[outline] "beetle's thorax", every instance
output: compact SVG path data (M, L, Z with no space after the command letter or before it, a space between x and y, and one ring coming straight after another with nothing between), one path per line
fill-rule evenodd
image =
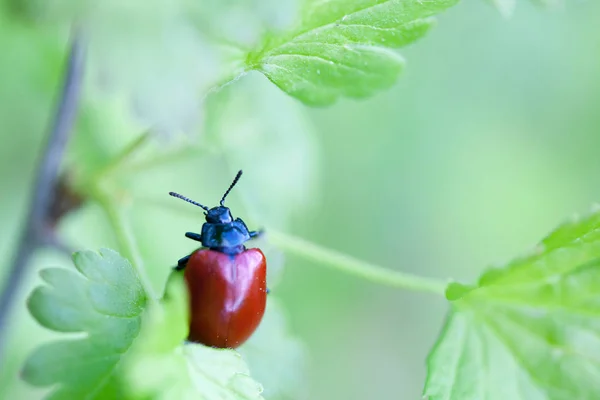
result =
M233 218L229 208L224 206L219 206L209 209L205 217L207 223L216 224L227 224L233 222Z
M251 238L250 233L245 223L239 218L233 220L228 208L224 207L216 207L208 211L207 222L203 223L201 236L202 240L201 242L203 246L226 254L237 254L241 252L245 249L243 244ZM221 213L217 214L223 216L221 220L226 221L229 217L229 222L209 222L209 213L214 210Z

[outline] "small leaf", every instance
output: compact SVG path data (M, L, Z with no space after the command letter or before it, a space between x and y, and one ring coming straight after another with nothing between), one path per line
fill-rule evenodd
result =
M248 68L258 70L285 92L309 105L325 105L333 103L340 96L359 98L368 96L379 90L390 87L404 67L404 60L390 49L406 46L424 35L431 27L434 21L430 17L457 3L457 0L338 0L320 1L308 0L303 2L300 18L291 30L284 32L269 33L264 36L260 49L249 54L247 58Z
M41 387L54 386L48 398L59 399L118 397L121 392L119 383L122 358L127 352L140 331L141 321L140 315L145 308L146 296L135 271L128 261L112 250L102 249L99 254L89 251L75 253L73 260L78 272L57 268L41 270L42 279L49 285L37 287L29 298L28 306L32 315L41 325L58 332L84 333L76 339L67 339L47 343L36 349L26 361L23 371L23 377L30 384Z
M600 296L600 212L562 225L545 239L529 256L514 261L502 269L495 269L483 274L478 286L456 298L444 329L428 360L428 374L424 394L431 399L459 400L478 399L542 399L563 400L600 398Z
M126 373L128 380L131 398L231 400L261 400L262 387L249 376L249 370L238 353L232 350L216 349L193 343L183 343L188 331L187 292L182 273L174 272L169 279L165 296L161 305L150 308L147 322L148 328L143 331L126 365Z

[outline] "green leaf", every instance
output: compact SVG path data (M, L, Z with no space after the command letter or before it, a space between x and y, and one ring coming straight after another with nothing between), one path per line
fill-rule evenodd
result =
M428 359L428 374L424 394L431 399L459 400L478 399L542 399L563 400L600 398L600 296L600 213L596 212L585 218L564 224L542 241L529 256L518 259L501 269L494 269L484 273L477 286L469 291L462 291L454 302L443 332Z
M248 369L238 353L232 350L210 348L202 345L183 342L188 333L187 292L182 273L175 272L170 275L165 296L161 305L150 308L147 322L148 328L143 331L126 366L126 373L128 380L131 398L231 400L261 400L262 386L250 378Z
M457 3L457 0L337 0L321 1L307 0L302 2L300 16L292 28L285 32L270 32L264 35L260 48L247 56L247 68L258 70L285 92L309 105L329 105L341 96L360 98L372 95L376 91L390 87L404 67L404 60L392 50L408 45L424 35L433 25L434 20L430 17Z
M41 325L57 332L82 334L74 338L50 342L37 348L26 361L23 372L24 379L33 386L44 387L53 386L48 398L56 399L93 398L117 398L121 395L120 374L122 367L121 360L127 353L140 330L142 312L146 303L146 296L135 271L128 261L112 250L102 249L99 254L89 251L74 253L73 260L77 271L58 268L50 268L41 271L41 276L47 285L36 288L28 300L28 306L32 315Z

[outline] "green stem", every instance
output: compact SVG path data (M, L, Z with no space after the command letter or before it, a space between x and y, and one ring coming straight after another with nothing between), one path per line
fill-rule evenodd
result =
M208 89L203 97L203 100L207 98L211 94L217 93L227 86L237 81L243 77L249 72L247 69L241 68L241 69L233 73L220 81Z
M373 282L390 286L417 291L429 292L437 294L444 295L447 284L445 282L387 269L352 257L342 253L319 246L306 240L268 229L268 239L275 245L291 253L323 264L354 275L364 278Z
M121 254L130 261L133 267L137 272L141 282L150 301L157 300L158 298L144 267L142 258L138 250L138 246L130 225L126 217L119 206L107 195L100 189L95 192L94 197L107 214L108 220L114 231Z

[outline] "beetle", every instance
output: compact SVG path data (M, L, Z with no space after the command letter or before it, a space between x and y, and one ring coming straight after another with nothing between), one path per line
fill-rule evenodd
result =
M201 233L186 232L185 236L202 244L201 248L178 260L176 270L183 270L190 297L190 327L188 340L219 348L236 348L246 341L260 324L266 308L266 296L268 292L266 285L266 259L262 251L257 248L246 249L244 243L260 235L262 231L250 231L242 219L233 217L229 208L223 204L227 196L239 180L242 174L241 169L221 199L218 206L210 208L175 192L169 192L170 195L195 205L203 209L206 221L202 226Z

